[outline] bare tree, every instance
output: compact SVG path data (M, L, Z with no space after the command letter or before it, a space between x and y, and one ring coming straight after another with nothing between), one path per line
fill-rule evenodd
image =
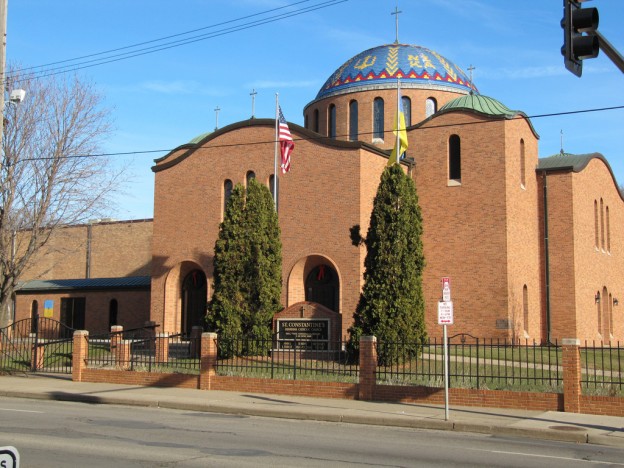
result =
M11 88L22 88L26 90L26 99L19 105L8 104L5 108L5 125L2 143L0 180L0 327L7 325L11 319L10 305L18 280L35 255L62 226L84 222L93 217L102 215L109 206L110 197L117 185L121 171L113 169L110 158L98 156L103 139L110 133L110 111L103 107L102 97L91 84L77 77L54 77L32 80L21 79L19 71L12 66L8 72Z

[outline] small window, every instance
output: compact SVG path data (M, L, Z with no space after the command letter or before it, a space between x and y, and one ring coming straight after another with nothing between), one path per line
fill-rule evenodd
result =
M425 113L426 117L430 117L432 115L436 112L437 112L437 102L435 98L429 97L431 98L426 99L425 106L426 106Z
M411 126L411 100L410 98L406 96L402 96L401 100L402 102L402 106L405 119L405 123L406 127L407 127Z
M223 202L223 213L225 213L227 203L231 195L233 188L233 184L231 180L228 179L224 181Z
M451 135L449 139L449 159L448 164L449 176L449 180L459 182L461 182L461 150L460 137L457 135Z
M38 329L39 316L38 311L38 301L34 300L31 305L31 333L37 333Z
M525 148L525 143L523 139L521 139L520 142L520 177L521 185L524 189L526 186L526 171Z
M384 140L384 103L383 99L378 97L374 99L373 106L373 138Z
M355 99L349 102L349 141L357 141L359 136L358 127L358 103Z
M319 131L319 113L318 109L315 109L313 113L313 131L314 131L318 133Z
M306 114L304 118L304 126L307 130L309 127L308 114Z
M248 171L246 174L246 186L248 186L251 180L256 178L255 172L253 171Z
M609 328L610 324L609 313L610 302L608 299L609 297L608 292L606 287L603 287L602 298L602 308L603 308L601 321L603 328L601 331L603 335L603 340L608 340L611 332Z
M333 139L337 138L336 137L336 107L333 103L329 107L329 115L328 136Z

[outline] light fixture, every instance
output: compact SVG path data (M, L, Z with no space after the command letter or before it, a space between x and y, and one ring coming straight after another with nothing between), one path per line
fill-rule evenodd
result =
M619 304L619 302L617 298L613 298L613 304L614 306L618 306Z
M598 291L595 296L595 302L596 304L600 304L601 296L599 291Z

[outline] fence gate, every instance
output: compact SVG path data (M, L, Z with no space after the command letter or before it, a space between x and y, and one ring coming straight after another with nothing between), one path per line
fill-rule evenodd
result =
M48 318L36 316L35 319L25 319L14 323L0 330L0 373L27 372L72 373L73 334L75 330L70 328L58 321Z

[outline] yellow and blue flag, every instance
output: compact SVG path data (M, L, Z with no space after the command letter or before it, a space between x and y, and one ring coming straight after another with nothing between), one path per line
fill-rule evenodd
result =
M405 116L400 89L398 89L397 96L398 103L397 104L397 115L395 118L395 124L394 133L396 137L396 144L395 144L388 162L388 166L389 166L400 161L408 147Z

